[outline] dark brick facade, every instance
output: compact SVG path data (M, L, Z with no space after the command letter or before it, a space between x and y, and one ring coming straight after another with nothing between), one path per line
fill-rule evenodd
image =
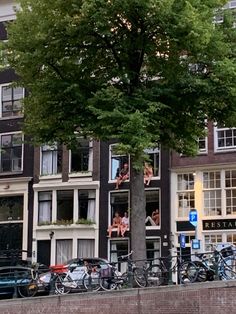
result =
M216 165L225 164L236 163L236 153L235 151L229 152L230 151L224 152L215 152L214 149L214 127L212 122L208 122L208 152L205 154L200 154L194 157L186 157L184 156L180 157L178 153L173 152L172 154L171 165L172 168L182 168L193 166L201 166Z
M160 204L161 210L160 214L161 220L161 228L154 230L146 230L146 237L160 237L161 241L161 255L165 256L169 254L170 218L170 177L169 173L170 159L168 151L162 150L161 153L161 158L160 162L161 168L160 170L161 176L159 180L151 180L149 188L160 188ZM114 191L115 183L109 183L109 144L113 143L106 143L102 142L100 148L100 167L101 171L100 176L100 204L99 219L100 223L99 238L99 256L103 257L107 257L108 248L107 245L107 234L109 203L109 192ZM120 189L120 191L124 190L129 189L129 182L125 182ZM163 241L168 245L163 246Z

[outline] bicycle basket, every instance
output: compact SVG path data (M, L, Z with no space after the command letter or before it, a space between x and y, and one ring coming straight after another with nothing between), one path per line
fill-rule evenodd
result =
M234 255L234 252L231 246L224 248L220 251L223 257L226 257Z

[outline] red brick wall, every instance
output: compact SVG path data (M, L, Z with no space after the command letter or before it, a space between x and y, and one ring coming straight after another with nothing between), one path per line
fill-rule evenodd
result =
M195 284L177 287L173 286L154 288L125 290L110 292L92 293L74 294L63 296L57 296L41 297L30 299L4 300L0 301L0 314L36 314L40 313L47 314L86 314L153 314L227 314L232 314L236 313L236 282L212 282L210 283Z
M171 161L171 167L173 168L186 167L197 166L195 167L201 166L199 167L215 164L215 165L220 164L231 164L236 163L236 152L214 152L214 128L212 122L208 122L208 153L206 154L200 154L194 157L188 157L184 156L180 157L178 153L172 152Z

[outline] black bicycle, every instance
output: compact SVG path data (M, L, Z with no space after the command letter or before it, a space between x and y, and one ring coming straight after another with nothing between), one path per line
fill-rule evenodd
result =
M172 281L172 276L176 274L175 278L177 282L181 284L195 282L198 274L197 272L198 268L193 262L189 261L182 261L181 257L177 255L178 256L172 256L161 258L156 259L149 262L150 266L146 270L146 275L148 286L158 286L162 285L167 284Z
M118 262L125 261L127 262L127 271L123 273L119 272L116 266L117 263L111 263L111 272L109 276L105 276L101 275L100 282L101 288L104 290L112 290L124 288L129 287L146 287L147 285L147 281L146 272L145 268L139 267L137 267L135 263L131 258L133 252L132 250L129 254L122 256L118 257Z

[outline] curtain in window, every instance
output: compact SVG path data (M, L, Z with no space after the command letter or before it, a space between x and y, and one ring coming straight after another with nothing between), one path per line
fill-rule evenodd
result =
M93 221L95 221L95 191L89 191L88 196L88 202L87 215L87 219Z
M116 243L112 243L111 246L111 257L110 255L111 262L112 262L116 263L118 260L117 251L117 247Z
M56 263L58 264L62 264L66 262L68 260L72 258L72 240L57 240L56 243Z
M39 203L39 223L48 222L52 221L51 220L51 201L47 200L51 197L51 193L45 193L41 195L41 201Z
M56 174L57 172L57 151L43 151L42 154L42 174L46 175L51 174Z
M94 257L94 240L92 239L79 239L78 242L78 257L81 258L90 257Z

